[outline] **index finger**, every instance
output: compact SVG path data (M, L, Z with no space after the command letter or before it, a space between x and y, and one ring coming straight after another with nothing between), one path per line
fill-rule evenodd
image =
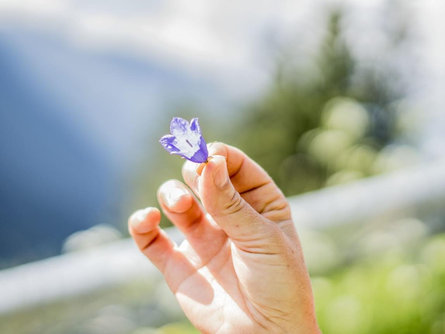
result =
M208 144L209 155L220 155L225 157L227 162L228 173L235 188L240 194L259 188L273 182L271 178L256 162L251 159L243 152L237 148L220 142L217 142ZM182 171L183 177L185 181L194 191L198 196L197 187L197 179L198 175L196 171L198 164L189 161L186 161L183 166Z
M211 144L209 148L209 154L214 155L221 155L225 157L227 162L228 173L235 188L240 194L259 188L273 182L271 178L264 169L251 159L243 152L237 148L220 142L216 142Z

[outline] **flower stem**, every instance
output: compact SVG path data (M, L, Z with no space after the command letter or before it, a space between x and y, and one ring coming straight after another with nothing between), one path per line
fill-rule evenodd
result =
M201 176L202 172L204 168L207 164L213 157L211 156L209 156L206 161L202 163L197 167L196 171L199 176Z

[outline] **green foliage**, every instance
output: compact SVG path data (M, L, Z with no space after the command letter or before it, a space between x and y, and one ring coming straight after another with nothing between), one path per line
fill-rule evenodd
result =
M343 269L339 272L324 276L314 277L312 281L316 299L317 317L323 333L368 333L391 334L404 333L445 333L445 266L445 235L433 237L419 248L415 248L410 252L403 253L393 250L384 253L379 256Z
M167 324L157 329L151 328L140 328L138 329L134 332L131 334L199 334L199 331L192 325L187 321L182 321L184 322L179 322Z

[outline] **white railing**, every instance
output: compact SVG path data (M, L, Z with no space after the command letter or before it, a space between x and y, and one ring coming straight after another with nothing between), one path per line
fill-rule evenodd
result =
M156 270L138 251L132 241L127 239L116 242L89 250L66 254L40 261L0 271L0 315L23 309L127 282L146 275L154 275ZM351 184L333 187L289 198L297 228L313 228L318 229L346 223L371 221L381 217L420 208L437 206L443 209L445 201L445 160L363 180ZM171 228L166 231L175 241L180 242L182 237L175 228Z
M370 178L364 179L347 185L337 186L289 198L292 208L293 215L296 226L302 226L316 229L353 222L371 221L379 217L393 215L403 212L412 211L419 208L445 208L445 159L436 162Z

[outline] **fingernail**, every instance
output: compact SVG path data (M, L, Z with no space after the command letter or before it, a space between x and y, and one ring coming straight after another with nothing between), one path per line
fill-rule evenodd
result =
M196 174L197 172L197 164L193 162L189 161L186 161L183 167L184 170L191 174Z
M189 194L187 190L182 187L178 187L176 184L170 183L172 184L167 184L165 188L162 193L162 196L164 200L166 206L170 208L174 208L179 201L180 201L182 197L187 195Z
M208 158L206 162L200 164L196 170L196 172L200 177L201 175L203 170L209 161L213 159L213 156L209 155L211 156L208 156Z
M221 143L217 142L210 142L207 147L208 149L209 155L214 155L220 153L221 153Z
M215 156L214 159L217 160L218 165L215 171L214 172L213 178L214 182L215 185L220 188L224 188L227 184L229 181L229 176L227 170L227 168L225 162L225 158L221 156Z
M215 146L215 142L211 142L207 144L207 148L209 153L210 155L210 153L214 147Z
M140 232L144 232L143 231L139 231L141 228L141 224L144 220L145 222L146 217L150 210L150 208L145 208L147 209L142 209L135 212L133 215L132 219L130 220L131 224L133 227L134 228Z

